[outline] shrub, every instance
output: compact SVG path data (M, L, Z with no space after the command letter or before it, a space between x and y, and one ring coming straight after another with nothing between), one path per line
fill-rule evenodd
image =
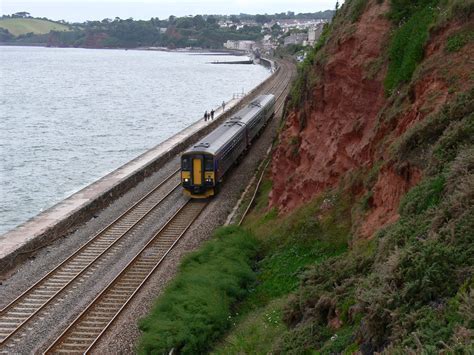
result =
M184 354L203 353L230 325L231 307L248 293L247 288L253 281L255 277L251 267L257 251L257 240L238 227L227 227L219 230L211 241L207 242L200 250L185 258L180 267L179 273L171 284L158 299L150 315L140 322L140 329L144 332L139 345L139 352L143 354L156 353L167 353L172 349Z
M418 215L430 208L438 205L441 199L443 190L444 188L445 178L441 175L435 177L426 179L412 189L405 195L400 203L400 213L407 216L412 215Z
M417 123L402 135L392 147L395 159L402 162L407 160L416 164L420 162L424 168L430 161L424 157L429 153L429 148L433 147L437 152L433 158L441 158L449 160L431 160L431 164L442 165L454 157L459 148L464 144L468 143L472 143L472 137L469 133L472 129L472 112L474 112L474 89L457 95L453 102L447 104L437 113L431 115L422 121ZM460 127L456 122L463 121ZM418 157L414 161L412 157ZM442 135L444 137L439 140Z
M436 13L433 7L438 1L426 1L392 0L392 5L390 17L397 25L400 24L399 28L395 30L392 36L389 48L389 68L384 83L387 93L391 93L399 84L410 80L418 64L422 60L424 46L429 36L429 27L435 21Z
M452 52L456 52L458 51L474 38L474 34L471 30L467 32L457 33L450 36L447 40L445 48L447 52L452 53Z
M367 4L367 0L352 0L350 4L350 14L351 20L353 23L358 21L360 18L365 9Z

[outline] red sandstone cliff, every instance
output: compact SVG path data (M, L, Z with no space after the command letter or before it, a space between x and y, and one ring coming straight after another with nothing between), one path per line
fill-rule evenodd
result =
M317 80L301 107L289 112L283 129L280 135L280 143L274 152L271 169L273 186L270 196L270 207L277 207L280 213L286 213L312 199L328 189L336 187L343 178L350 174L367 174L376 163L381 167L371 189L370 208L355 229L360 236L369 237L380 227L398 218L397 210L401 196L422 177L420 171L409 164L396 164L391 161L390 144L416 122L424 119L429 114L438 110L452 95L449 81L456 76L456 85L459 91L472 73L473 45L466 46L461 52L447 55L445 49L446 38L457 29L456 23L434 31L425 50L425 59L406 92L397 92L389 98L385 95L383 84L387 67L387 48L391 26L385 15L389 9L387 0L382 4L369 0L367 8L356 24L346 23L332 32L324 49L325 59L316 62L311 73ZM359 197L368 192L366 187L358 186L355 192Z

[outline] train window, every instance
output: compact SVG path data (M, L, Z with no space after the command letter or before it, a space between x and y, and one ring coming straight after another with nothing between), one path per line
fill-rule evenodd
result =
M182 170L187 171L191 170L190 169L190 161L189 157L182 157L182 165L181 163Z
M206 156L205 159L205 164L204 162L205 167L205 171L212 171L214 170L213 157L211 156Z

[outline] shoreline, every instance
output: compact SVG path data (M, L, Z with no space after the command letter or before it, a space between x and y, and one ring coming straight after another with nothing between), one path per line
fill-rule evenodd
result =
M214 121L210 124L203 126L201 117L189 126L150 149L109 173L90 183L83 188L79 190L13 228L0 234L0 265L7 270L39 247L66 234L76 226L84 222L105 206L115 200L152 173L169 158L204 134L220 120ZM233 98L226 105L226 115L233 114L234 108L247 98ZM270 75L247 93L247 97L260 89L263 85L274 77L276 71L272 71ZM273 62L266 60L267 64L274 66ZM14 260L21 255L20 260Z
M0 42L0 47L36 47L49 48L70 49L111 50L122 50L126 51L130 50L145 51L154 51L176 53L191 53L194 55L204 55L208 54L228 56L234 55L237 56L245 56L250 54L244 51L231 50L223 48L224 49L215 49L193 48L192 47L180 48L171 49L166 47L152 47L154 46L128 48L124 47L76 47L70 46L66 47L60 46L49 46L45 44L41 43L18 43Z

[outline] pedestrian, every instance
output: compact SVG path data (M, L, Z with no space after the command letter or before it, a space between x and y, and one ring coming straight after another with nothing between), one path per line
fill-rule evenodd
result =
M214 117L214 110L212 109L210 113L211 119L212 121Z
M225 109L225 101L223 101L222 104L222 110L224 113Z
M204 121L207 121L208 119L208 114L207 109L204 114Z

